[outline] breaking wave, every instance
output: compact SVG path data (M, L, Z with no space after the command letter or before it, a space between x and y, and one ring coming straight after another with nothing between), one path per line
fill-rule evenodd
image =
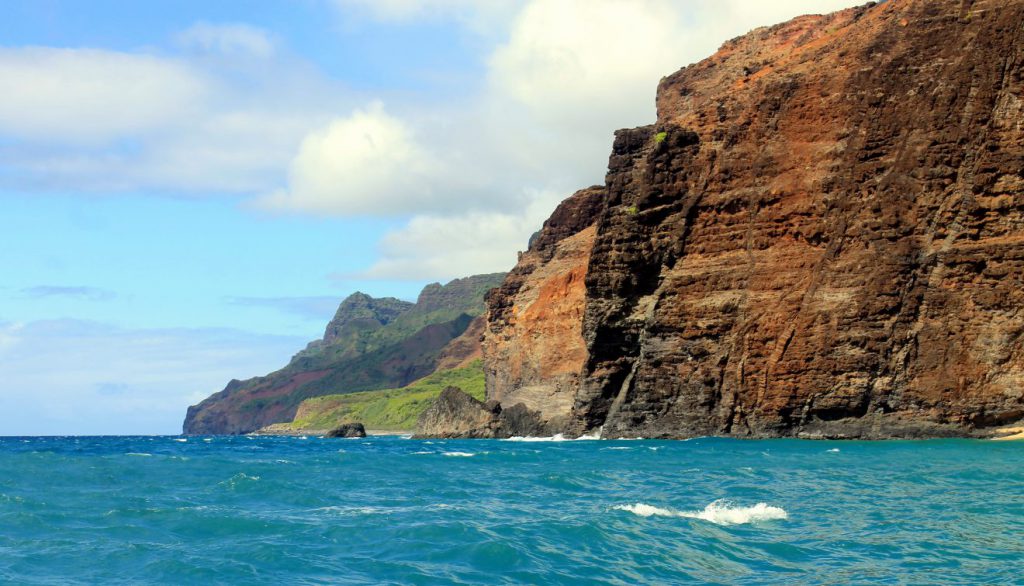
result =
M788 518L788 513L782 508L761 503L748 507L736 506L726 500L719 500L713 502L700 511L677 511L641 503L629 505L614 505L612 509L625 511L644 517L658 516L687 518L703 520L720 525L733 525L754 523L773 520L783 520Z
M562 433L547 437L523 436L513 436L503 441L520 442L553 442L576 441L587 441L600 440L601 438L599 433L588 435L582 435L576 438L567 438Z

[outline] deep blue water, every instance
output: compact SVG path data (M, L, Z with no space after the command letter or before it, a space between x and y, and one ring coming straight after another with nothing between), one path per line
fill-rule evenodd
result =
M490 441L421 441L390 437L355 440L224 437L206 438L122 437L118 438L0 438L0 582L21 584L114 583L264 584L329 583L402 584L665 584L682 583L769 584L1023 584L1024 576L1024 443L975 441L877 442L752 441L699 439L683 442L627 441L530 442Z

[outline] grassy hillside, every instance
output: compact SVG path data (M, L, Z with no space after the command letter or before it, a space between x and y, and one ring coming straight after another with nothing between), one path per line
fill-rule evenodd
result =
M383 430L410 430L414 428L416 420L446 386L456 386L482 401L484 397L484 375L481 360L476 360L466 367L434 373L403 388L369 391L339 395L329 395L307 399L300 405L294 421L287 427L294 431L330 429L347 422L362 422L368 429Z
M360 293L353 294L342 303L321 340L313 341L283 368L264 376L241 381L233 380L223 389L188 410L183 430L189 434L226 434L247 433L272 424L293 421L301 402L312 397L382 389L396 389L428 375L438 367L439 358L449 343L463 334L475 316L484 313L484 293L502 282L503 274L489 274L454 280L445 285L431 284L424 288L415 304L390 298L376 299Z

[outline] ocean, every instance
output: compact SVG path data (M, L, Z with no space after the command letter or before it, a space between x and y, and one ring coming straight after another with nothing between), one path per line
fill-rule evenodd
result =
M1024 575L1024 443L960 440L885 442L764 441L700 438L688 441L422 441L399 437L348 439L253 437L102 437L16 438L0 438L0 583L23 584L1023 584Z

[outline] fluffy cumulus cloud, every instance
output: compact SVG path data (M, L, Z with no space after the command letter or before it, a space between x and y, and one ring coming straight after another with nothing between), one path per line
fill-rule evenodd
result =
M476 191L467 201L476 208L468 213L426 213L409 198L396 198L390 194L403 193L400 177L378 192L377 205L392 212L420 213L403 228L387 234L380 245L381 258L364 276L423 278L438 278L510 268L523 244L558 202L577 188L602 181L614 129L654 122L654 91L661 77L711 54L722 42L759 26L773 24L806 12L825 12L855 4L849 0L786 0L770 3L753 3L740 0L696 0L684 3L661 0L533 0L516 4L506 32L487 57L487 77L478 94L460 110L444 112L451 122L445 126L425 127L420 134L423 147L446 172L423 179L421 185L436 192L453 192L442 181L454 173L469 176L467 188ZM381 4L376 11L382 19L438 18L445 15L464 22L472 7L460 2L415 3L396 0Z
M335 119L326 126L307 135L290 165L288 191L278 191L263 199L261 203L270 208L349 215L389 215L443 210L458 203L460 193L455 189L438 190L441 184L451 185L455 170L445 168L444 163L418 144L413 132L403 121L387 113L379 101L364 109L357 109L349 117Z
M20 324L0 322L0 433L7 435L179 433L186 408L223 387L230 378L259 375L281 366L303 341L292 337L259 335L230 330L174 329L137 330L75 320L54 320Z
M653 85L660 76L678 67L678 58L688 39L680 34L678 15L671 4L660 2L589 0L584 4L575 0L550 0L543 2L533 2L526 6L513 23L509 40L495 50L490 60L491 82L498 93L527 106L539 122L589 134L595 127L607 131L615 126L648 122L653 118Z

